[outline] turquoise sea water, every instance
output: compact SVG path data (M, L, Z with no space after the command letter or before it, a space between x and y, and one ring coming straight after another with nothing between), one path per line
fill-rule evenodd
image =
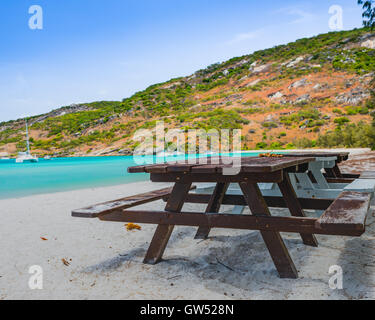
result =
M39 163L32 163L16 164L14 160L0 160L0 199L20 197L37 194L63 191L95 187L115 185L123 184L140 181L145 181L149 179L149 174L131 174L127 173L127 167L137 165L133 156L114 157L90 157L68 158L54 158L50 160L39 159ZM172 157L167 158L147 156L146 158L151 161L161 162L179 159L184 159L184 156ZM259 153L249 153L242 156L255 156Z

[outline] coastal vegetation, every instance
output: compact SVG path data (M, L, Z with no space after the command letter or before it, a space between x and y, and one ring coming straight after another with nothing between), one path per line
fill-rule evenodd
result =
M348 31L332 32L259 51L220 63L216 63L189 76L172 79L166 82L153 85L121 101L99 101L62 107L47 114L30 117L30 141L33 152L39 154L69 155L130 153L137 144L132 139L134 132L140 128L153 129L157 121L163 121L167 130L174 128L188 129L242 129L243 134L242 141L245 149L280 149L312 147L375 147L374 136L375 87L374 82L375 56L375 36L367 27ZM0 123L0 152L16 153L24 148L24 121L20 119Z

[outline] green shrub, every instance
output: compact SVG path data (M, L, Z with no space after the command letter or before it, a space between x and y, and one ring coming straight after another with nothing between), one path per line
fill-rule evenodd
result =
M279 142L272 142L270 145L270 149L272 150L277 149L281 149L282 147L282 143L278 141Z
M332 110L334 111L333 112L339 115L342 115L343 113L341 109L336 108Z
M312 148L316 146L316 141L314 140L310 140L306 138L301 138L303 139L296 140L294 143L294 145L298 148Z
M334 118L334 123L339 124L337 125L342 125L351 121L346 117L340 117L335 119Z
M263 127L268 128L276 128L278 127L277 123L273 122L264 122L262 125Z
M369 110L368 107L364 106L349 106L345 108L346 110L346 114L349 115L355 115L360 114L365 115L363 114L368 114Z
M268 145L266 145L268 144L264 142L260 142L256 144L256 149L266 149Z
M337 147L358 148L369 148L374 149L375 145L375 127L369 124L362 122L357 123L359 124L347 124L343 126L340 126L335 130L319 136L317 140L317 146L327 148Z

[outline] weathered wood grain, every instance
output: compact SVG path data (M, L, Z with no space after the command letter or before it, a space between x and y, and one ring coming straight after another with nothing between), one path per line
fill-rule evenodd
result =
M264 157L252 157L230 158L227 157L223 158L208 158L208 163L203 163L201 158L196 159L195 163L187 160L170 163L146 165L142 166L129 167L127 172L132 173L146 172L149 173L175 173L184 172L207 173L222 173L224 168L231 168L234 166L239 166L239 171L249 173L268 173L278 171L283 169L298 166L312 161L316 158L308 157L284 157L280 158ZM228 164L229 159L231 162Z
M218 213L220 209L223 200L226 192L229 186L229 183L217 183L214 191L210 198L205 212L208 213ZM210 227L203 225L199 227L195 236L195 239L206 239L208 236L211 229Z
M305 217L305 215L290 180L288 173L284 172L284 179L278 185L280 190L292 216ZM305 245L316 247L318 246L318 242L316 238L313 234L309 234L301 233L301 237Z
M298 273L293 261L279 233L272 231L261 231L261 234L266 245L277 270L281 278L298 278ZM245 183L239 183L241 189L251 211L254 216L271 216L271 215L259 188L257 184Z
M369 210L371 195L370 193L344 191L340 195L316 222L316 227L327 232L337 229L355 232L362 234L365 230L365 223L367 214Z
M172 188L165 188L145 193L119 199L98 204L93 205L85 208L79 209L72 211L72 217L89 218L95 218L102 214L106 214L116 210L129 208L143 204L148 202L155 201L161 199L166 196L170 195Z
M174 225L158 224L152 240L149 247L144 259L144 263L149 264L155 264L161 261L164 252L170 237L174 229ZM191 182L189 183L175 183L175 184L167 202L165 209L165 211L172 212L180 212L183 206L186 197L188 193L191 188Z
M278 232L301 233L299 232L318 234L349 236L359 236L363 233L361 230L341 228L339 227L328 230L324 230L316 226L317 218L303 217L260 216L248 215L220 214L214 213L188 212L174 213L163 211L149 211L128 209L121 211L117 211L98 217L103 221L119 222L123 223L128 222L144 224L175 225L196 227L201 225L211 228L226 228L242 230L254 230Z

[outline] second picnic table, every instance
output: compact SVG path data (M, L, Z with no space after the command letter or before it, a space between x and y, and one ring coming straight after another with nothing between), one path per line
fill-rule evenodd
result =
M341 151L318 152L314 151L299 151L297 152L285 153L282 155L289 157L297 157L295 156L304 157L315 157L317 162L325 162L323 161L332 162L326 159L334 158L333 165L328 165L321 167L325 170L327 178L339 179L352 178L356 178L360 175L343 174L340 170L338 164L345 161L349 158L349 152Z

